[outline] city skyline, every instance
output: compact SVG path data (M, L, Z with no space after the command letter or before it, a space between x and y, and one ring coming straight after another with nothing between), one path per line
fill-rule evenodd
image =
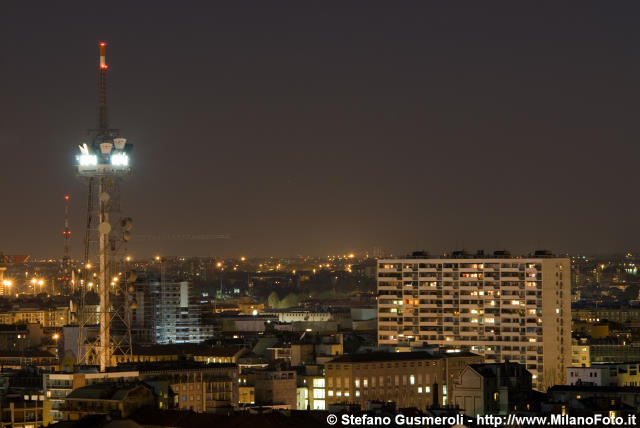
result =
M86 188L72 173L73 149L84 140L87 128L95 126L97 81L95 43L104 39L110 46L109 98L111 122L137 146L131 158L137 172L122 188L124 214L134 219L130 252L142 255L318 255L383 248L388 253L400 254L423 249L507 249L518 255L546 247L559 254L581 252L603 253L633 250L640 235L634 221L639 207L633 196L638 180L631 175L635 169L634 120L638 5L625 3L603 9L596 3L527 6L500 2L487 6L418 5L317 6L281 3L278 7L249 2L244 8L204 4L178 9L161 2L154 8L116 3L103 10L73 2L34 9L19 5L7 6L3 28L11 42L4 47L0 133L4 161L0 173L4 201L1 252L52 257L63 253L63 195L71 194L72 255L81 255ZM159 240L135 238L157 234L228 235L231 239Z

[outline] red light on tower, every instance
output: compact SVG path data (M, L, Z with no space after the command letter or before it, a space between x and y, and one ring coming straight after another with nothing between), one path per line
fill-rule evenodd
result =
M100 69L107 69L106 60L106 43L102 42L99 42L100 58Z
M64 199L68 201L70 198L70 196L66 195L65 194Z

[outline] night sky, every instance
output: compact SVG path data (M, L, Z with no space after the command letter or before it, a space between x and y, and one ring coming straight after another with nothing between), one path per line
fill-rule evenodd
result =
M133 145L134 176L123 185L122 210L134 219L134 234L229 234L232 239L208 241L139 241L130 245L133 255L316 255L371 250L375 245L395 254L423 248L434 252L459 248L524 252L543 247L559 252L607 252L639 249L639 207L640 2L388 1L91 2L2 2L0 14L0 251L53 257L62 255L63 195L72 195L73 253L80 255L86 188L75 178L72 166L78 145L96 121L97 41L108 42L110 120Z

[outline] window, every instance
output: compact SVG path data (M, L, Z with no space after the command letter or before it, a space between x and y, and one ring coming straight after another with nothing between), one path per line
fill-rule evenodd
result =
M412 373L412 376L411 374L409 378L410 384L410 385L414 385L415 383L415 377Z
M316 399L324 399L325 397L325 393L324 389L313 389L313 398Z

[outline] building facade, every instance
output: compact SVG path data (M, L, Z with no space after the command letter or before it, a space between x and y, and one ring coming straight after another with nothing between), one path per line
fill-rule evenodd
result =
M550 385L565 383L565 369L571 362L570 259L552 257L546 252L530 258L513 258L501 251L493 257L462 255L456 258L432 258L417 256L399 259L383 259L378 261L378 345L429 344L471 351L484 356L487 362L515 361L525 365L532 374L534 388L543 390Z
M504 415L512 412L532 410L532 374L525 369L524 365L508 362L510 363L472 364L465 368L456 381L452 400L466 415L471 416L490 414L499 414Z
M639 387L640 383L639 362L633 363L599 364L588 367L571 367L567 368L567 385L618 386L624 386Z
M372 352L370 353L346 355L337 357L325 365L326 405L346 403L358 404L364 409L368 401L394 401L399 408L413 407L424 410L437 400L439 405L446 405L456 378L468 364L483 362L482 356L464 352L434 355L426 352Z

